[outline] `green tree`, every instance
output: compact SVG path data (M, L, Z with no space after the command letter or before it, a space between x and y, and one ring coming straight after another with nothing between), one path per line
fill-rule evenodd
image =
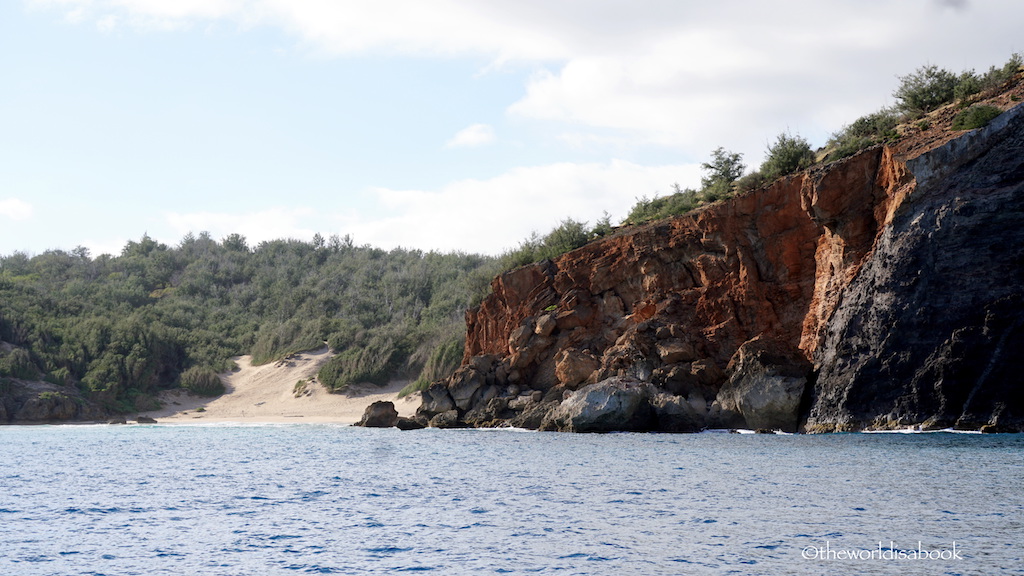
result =
M786 132L778 134L776 141L768 147L767 155L759 170L767 181L771 181L782 176L787 175L810 166L815 162L815 155L806 139L798 135L792 136Z
M741 177L746 167L742 162L742 154L727 151L721 146L712 151L710 161L701 164L701 169L706 173L701 180L703 191L710 191L717 194L722 194L728 192L733 182Z

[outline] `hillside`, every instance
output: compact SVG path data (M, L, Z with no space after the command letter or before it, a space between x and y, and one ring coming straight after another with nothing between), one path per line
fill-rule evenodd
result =
M389 251L353 244L349 238L317 238L312 242L281 240L250 246L237 234L218 241L202 234L186 236L178 246L166 246L147 237L128 243L120 255L91 257L86 249L53 250L32 257L17 253L0 258L0 421L38 421L95 418L114 413L131 414L155 409L160 391L182 386L207 395L219 392L218 374L233 369L232 358L250 354L254 365L268 364L295 352L320 349L326 341L336 353L318 371L319 382L329 391L342 393L361 382L383 385L395 380L435 379L457 366L458 358L442 352L461 345L464 310L479 298L496 268L496 259L460 253L442 254L399 249ZM33 400L45 392L47 401Z

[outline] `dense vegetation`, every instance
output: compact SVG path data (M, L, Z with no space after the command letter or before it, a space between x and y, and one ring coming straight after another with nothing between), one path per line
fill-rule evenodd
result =
M91 257L86 249L54 250L32 257L19 253L0 258L0 340L10 344L0 348L0 378L44 379L62 385L74 386L115 411L151 404L155 391L180 385L202 394L220 394L217 372L231 369L230 357L251 352L256 363L272 361L292 352L321 348L326 341L339 355L321 371L320 380L328 387L337 391L356 381L382 382L397 376L414 379L427 367L432 378L452 367L453 347L461 347L464 310L482 296L498 265L497 259L475 255L426 253L415 250L386 250L354 245L349 238L315 238L313 242L278 240L250 248L243 237L234 234L218 242L206 234L189 235L173 248L146 237L126 245L120 256Z

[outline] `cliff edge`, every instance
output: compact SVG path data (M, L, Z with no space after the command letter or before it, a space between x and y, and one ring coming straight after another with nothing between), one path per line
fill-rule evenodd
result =
M647 430L692 431L710 427L742 427L821 432L918 426L1020 431L1024 426L1024 399L1019 379L1024 370L1024 129L1024 87L1020 82L989 102L1005 111L985 128L962 133L949 129L956 108L943 110L893 144L873 147L846 159L778 180L769 186L689 214L625 230L551 260L512 270L492 280L492 294L468 314L464 364L450 379L432 384L424 393L419 416L437 426L513 426L559 430Z

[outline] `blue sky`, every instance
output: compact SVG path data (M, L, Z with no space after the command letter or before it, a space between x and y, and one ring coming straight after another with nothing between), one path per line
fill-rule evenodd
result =
M1024 51L1024 4L1008 0L697 2L666 0L375 1L275 0L14 0L0 5L0 254L89 247L93 254L118 253L126 241L147 235L173 245L188 231L245 235L253 246L262 240L350 234L358 244L499 254L533 232L545 232L566 217L593 222L606 211L619 222L639 197L667 193L673 182L696 187L702 163L718 145L742 153L749 167L759 164L767 142L784 129L805 136L817 147L847 122L890 103L897 76L930 62L958 71L1001 63L1013 52Z

